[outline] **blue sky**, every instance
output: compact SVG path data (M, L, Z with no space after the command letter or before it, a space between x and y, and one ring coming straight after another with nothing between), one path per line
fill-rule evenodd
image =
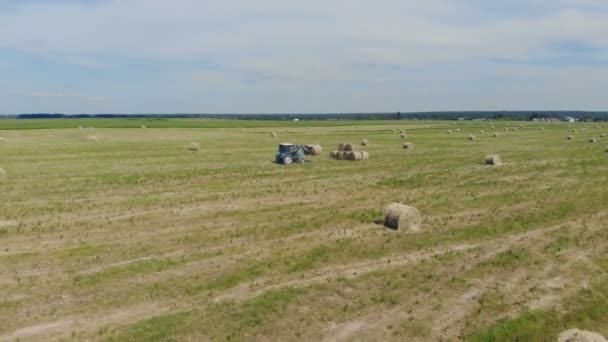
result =
M307 1L251 0L1 0L0 5L0 114L32 112L109 113L363 112L378 111L565 109L608 110L608 0L428 0L424 1L402 0L313 0Z

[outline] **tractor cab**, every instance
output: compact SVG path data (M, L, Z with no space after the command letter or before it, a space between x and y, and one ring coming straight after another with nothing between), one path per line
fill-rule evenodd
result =
M301 146L288 143L281 143L276 154L276 162L280 164L286 164L299 163L304 162L304 152Z

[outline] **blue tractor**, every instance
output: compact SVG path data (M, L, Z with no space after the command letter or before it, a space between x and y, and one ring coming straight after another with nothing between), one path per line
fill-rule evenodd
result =
M286 165L294 163L301 163L305 162L305 147L300 145L296 145L288 143L279 144L279 148L276 154L276 163L281 164L286 164Z

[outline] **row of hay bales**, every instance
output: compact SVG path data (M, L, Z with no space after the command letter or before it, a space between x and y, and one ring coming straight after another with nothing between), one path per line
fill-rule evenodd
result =
M365 151L334 151L330 152L330 158L338 160L343 160L358 161L365 160L369 159L369 153Z
M359 151L357 147L354 144L342 143L338 145L338 146L336 151L330 152L330 158L338 160L343 160L358 161L365 160L369 159L369 153L365 151Z

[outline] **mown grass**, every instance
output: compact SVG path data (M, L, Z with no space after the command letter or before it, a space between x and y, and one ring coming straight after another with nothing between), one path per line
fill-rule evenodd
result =
M487 123L385 121L369 122L249 122L209 120L175 120L147 122L137 120L49 121L0 121L0 165L9 175L8 181L0 184L0 292L6 294L0 307L0 336L28 326L52 322L59 317L81 316L91 319L76 336L83 339L148 340L238 340L323 339L335 323L344 323L395 309L402 321L376 326L384 340L433 339L433 317L439 317L454 296L482 281L521 272L534 273L545 264L592 243L596 255L605 247L599 234L594 241L584 233L598 224L593 217L605 211L608 195L608 161L601 144L588 144L581 134L568 143L564 136L572 134L566 125L546 125L542 133L533 124L516 132L503 132L501 127L520 123L495 123L501 137L493 139ZM448 253L419 263L390 269L391 258L464 244L482 244L514 234L559 227L535 248L518 247L481 262L464 252ZM396 200L416 206L423 214L423 233L410 235L388 231L373 222L382 217L383 206ZM284 167L271 162L278 142L321 143L325 151L309 163ZM327 280L304 287L282 287L250 299L215 303L214 298L245 284L251 292L270 285L307 279L317 274L329 275ZM98 327L94 318L107 312L128 312L130 306L153 300L172 309L158 317L143 316ZM371 160L357 163L331 160L326 155L340 142L355 142L369 138ZM499 288L480 298L483 311L502 318L513 309L504 305L509 295ZM333 269L347 269L362 262L388 268L379 272L332 274ZM510 330L529 329L510 324L506 330L494 329L491 335L465 330L472 336L493 336L498 340L509 339ZM483 165L485 154L500 153L507 164L496 168ZM416 149L405 152L397 130L405 128ZM467 329L484 329L493 324L474 314ZM547 327L540 313L520 325ZM200 142L201 150L195 154L184 149L189 142ZM600 310L608 308L599 296L591 297ZM580 321L581 327L596 327L594 319ZM83 137L94 134L101 139L92 144ZM601 275L575 274L596 281ZM470 133L478 134L474 143L466 139ZM279 139L270 138L269 131L278 131ZM462 131L448 135L443 131L458 128ZM419 314L428 320L409 318Z
M501 320L494 325L470 336L467 340L484 342L503 341L555 341L560 332L573 328L594 331L605 335L608 334L608 317L606 313L608 302L606 295L608 291L608 282L605 278L591 288L579 291L575 296L565 299L566 312L551 310L529 311L516 318Z

